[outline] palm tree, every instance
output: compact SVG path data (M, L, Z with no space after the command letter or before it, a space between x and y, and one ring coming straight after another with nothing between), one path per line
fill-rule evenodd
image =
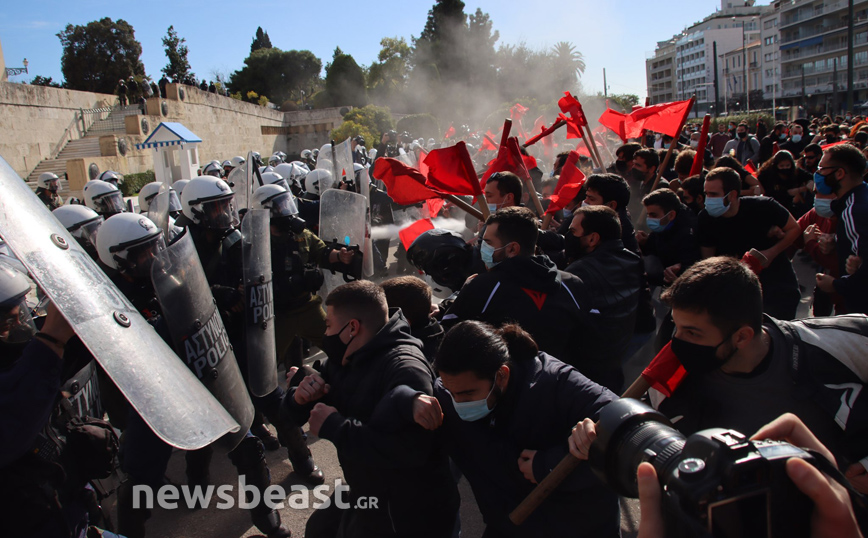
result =
M561 41L555 44L551 50L554 67L557 78L572 87L583 73L586 67L582 53L575 50L575 46L568 42Z

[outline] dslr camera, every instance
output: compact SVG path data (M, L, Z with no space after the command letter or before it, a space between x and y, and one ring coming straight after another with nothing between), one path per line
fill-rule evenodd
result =
M595 473L620 495L636 498L638 494L636 472L640 463L649 462L655 467L662 490L662 505L667 537L712 536L716 538L769 537L810 537L813 502L795 486L786 474L785 463L791 457L801 458L824 471L832 465L824 458L782 441L753 441L737 431L719 428L704 430L687 437L673 428L665 416L637 400L620 399L602 409L597 427L597 440L591 445L589 461Z

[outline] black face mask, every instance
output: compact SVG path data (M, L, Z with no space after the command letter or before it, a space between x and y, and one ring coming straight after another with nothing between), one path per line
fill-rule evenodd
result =
M322 339L322 344L321 348L330 360L338 362L342 361L349 345L352 341L353 336L350 337L350 342L346 343L343 343L340 336L349 324L348 321L341 330L332 335L324 335Z
M618 172L622 174L626 171L627 167L627 162L625 161L615 161L615 167Z
M685 205L690 209L690 210L694 212L694 214L698 215L702 209L702 206L697 202L695 201Z
M742 139L747 138L748 134L745 130L744 132L737 133L737 136Z
M673 337L671 341L671 349L688 373L696 375L710 373L720 368L734 356L738 349L734 347L729 356L724 359L719 359L716 355L718 348L732 338L732 334L716 346L707 346L692 343Z
M583 256L586 252L581 242L580 237L577 237L570 232L565 235L565 254L568 260L574 260Z
M644 182L646 178L646 172L643 172L639 170L634 167L631 171L631 174L634 180L638 182Z
M833 135L826 135L825 139L827 143L833 143L837 141L835 136Z

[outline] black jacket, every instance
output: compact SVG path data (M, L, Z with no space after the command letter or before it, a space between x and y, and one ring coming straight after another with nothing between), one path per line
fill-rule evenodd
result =
M433 395L434 374L423 353L421 343L410 335L410 329L402 313L396 308L387 323L372 340L350 356L346 365L330 360L325 362L321 375L330 386L329 392L320 401L337 409L322 425L319 436L334 443L350 492L350 505L362 496L378 498L377 509L358 510L352 525L359 524L370 536L450 536L459 504L456 485L449 470L448 460L437 443L435 435L410 420L397 418L392 411L393 404L387 396L394 388L404 385L427 395ZM295 388L291 388L283 402L284 409L296 424L306 423L314 403L300 407L294 400Z
M542 256L528 257L521 256L506 259L487 272L480 274L461 289L455 301L444 316L442 322L447 327L458 322L468 320L480 320L497 326L510 321L516 322L533 336L541 350L572 364L578 351L575 335L578 330L589 327L588 313L583 303L585 291L585 285L576 277L558 270L549 258Z
M649 285L664 285L662 272L659 266L655 268L655 263L651 263L650 257L656 257L663 269L676 264L681 264L681 273L701 258L696 230L697 226L697 216L683 206L676 211L676 217L669 227L661 232L651 232L641 252L645 258L645 267Z
M423 345L423 353L428 361L433 364L436 355L445 333L444 329L441 324L434 319L429 319L429 322L423 327L411 329L412 336L420 340Z
M537 450L533 462L534 477L539 483L567 454L571 428L585 418L596 419L599 410L618 396L594 383L570 366L544 353L532 359L513 362L508 387L489 416L474 422L463 421L456 413L450 396L439 379L434 388L445 416L442 431L449 454L468 479L486 524L508 536L535 537L574 536L614 537L619 535L618 497L600 482L586 463L581 464L528 519L519 529L509 522L508 515L535 487L520 471L517 462L522 449Z
M620 362L633 334L641 291L644 286L641 258L625 248L620 240L603 242L595 250L568 266L566 271L577 276L584 282L587 293L585 305L591 314L591 325L585 330L581 340L582 356L574 365L589 378L614 390L619 390L623 382Z

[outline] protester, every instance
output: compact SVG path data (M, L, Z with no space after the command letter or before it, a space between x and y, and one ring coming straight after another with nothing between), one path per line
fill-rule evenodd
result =
M742 122L738 126L736 130L736 138L727 143L723 152L726 155L732 155L740 164L744 165L750 160L756 163L760 149L760 142L748 132L748 127L746 123Z
M437 320L432 317L432 291L430 286L421 279L415 276L407 275L384 281L381 285L384 291L389 308L400 308L404 314L411 329L411 335L419 339L423 344L423 350L426 358L432 363L445 333L444 329Z
M759 153L755 161L756 166L762 165L776 153L776 149L787 140L787 129L786 124L780 122L775 124L771 133L761 139Z
M724 155L714 163L714 168L721 167L727 167L737 172L741 180L740 196L750 196L764 194L761 184L756 177L743 166L733 157L729 155Z
M812 177L806 172L797 168L794 158L787 150L781 150L763 164L757 174L757 178L763 188L765 195L771 197L783 206L796 217L800 217L806 210L806 199L810 199L811 188L809 184ZM796 211L795 207L799 207L800 211Z
M780 149L788 151L796 158L800 157L801 153L810 142L810 138L804 135L804 130L802 126L796 123L792 123L789 128L789 137L786 142L780 145Z
M712 135L710 139L709 146L711 149L712 154L715 159L719 158L723 153L726 145L732 138L726 129L726 124L723 122L719 122L717 126L717 132Z
M838 219L831 207L831 202L837 197L833 194L825 194L815 193L814 202L814 207L798 219L797 223L802 231L802 236L792 245L791 250L802 248L820 268L822 272L836 278L841 275L838 259L835 237ZM837 315L847 313L843 298L837 293L827 293L815 285L813 295L812 312L814 316L828 316L832 314L833 305Z
M705 208L704 182L704 174L698 174L685 179L679 192L682 202L692 213L695 218Z
M642 201L647 213L650 233L640 231L636 233L643 257L649 285L667 285L672 283L678 275L700 259L700 254L697 239L697 223L696 216L682 204L677 195L669 189L659 189L646 196Z

